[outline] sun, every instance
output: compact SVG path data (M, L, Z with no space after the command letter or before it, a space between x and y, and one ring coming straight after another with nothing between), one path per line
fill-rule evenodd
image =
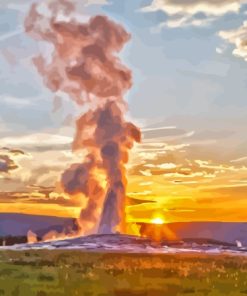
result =
M161 217L158 217L154 218L150 221L154 224L156 224L161 225L165 223L164 219L161 218Z

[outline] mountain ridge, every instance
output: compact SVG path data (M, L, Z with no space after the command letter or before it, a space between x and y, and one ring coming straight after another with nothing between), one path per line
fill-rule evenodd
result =
M171 231L176 234L178 240L183 239L190 239L192 238L196 240L201 239L208 239L232 244L236 244L236 241L240 241L242 244L247 246L247 222L215 222L201 221L199 222L177 222L166 224L165 225ZM76 219L72 218L65 218L40 215L33 215L9 213L0 213L0 237L13 236L26 236L28 231L30 230L35 233L40 237L51 231L63 232L64 231L68 233L70 229L76 230ZM139 223L141 226L141 231L147 227L149 227L149 224ZM154 227L161 227L159 226L151 226Z

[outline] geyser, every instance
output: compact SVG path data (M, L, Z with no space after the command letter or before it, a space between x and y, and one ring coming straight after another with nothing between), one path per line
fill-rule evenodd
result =
M42 54L37 55L33 60L47 87L55 93L60 92L66 93L78 106L86 106L88 111L83 113L77 120L73 148L75 150L85 149L88 155L80 163L74 164L62 174L61 183L65 192L71 195L80 193L87 197L87 205L82 210L78 221L81 234L89 233L96 229L101 233L125 232L125 215L126 177L125 165L128 161L128 154L134 143L139 142L141 137L140 130L133 124L125 120L124 115L127 109L127 105L123 98L124 94L132 85L132 78L131 71L123 65L116 55L130 38L130 36L121 25L115 23L105 16L93 16L86 22L82 22L78 16L76 5L72 1L64 0L49 0L44 2L33 4L27 17L25 23L26 32L36 40L45 41L52 44L52 51L49 58ZM103 174L107 182L107 189L101 186L99 174Z

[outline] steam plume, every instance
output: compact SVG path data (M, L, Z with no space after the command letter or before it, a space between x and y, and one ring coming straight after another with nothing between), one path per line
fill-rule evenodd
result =
M80 193L85 195L89 199L86 208L82 209L79 221L80 229L84 234L98 226L99 233L125 232L125 217L124 212L126 188L126 178L125 165L128 160L128 153L134 143L140 141L140 131L135 125L125 120L124 115L127 107L123 97L124 93L131 87L132 83L131 71L124 66L116 55L123 47L130 37L123 27L110 20L105 16L93 16L86 23L81 21L76 15L76 7L71 1L65 0L46 1L46 7L42 4L33 4L25 23L26 30L33 38L49 42L53 45L52 55L48 58L42 55L37 56L33 60L47 87L54 92L64 92L79 105L86 105L88 111L80 116L76 123L76 131L73 146L74 150L87 149L87 155L82 163L74 164L62 174L61 181L64 191L72 195ZM107 184L106 190L101 184L99 172L104 174Z

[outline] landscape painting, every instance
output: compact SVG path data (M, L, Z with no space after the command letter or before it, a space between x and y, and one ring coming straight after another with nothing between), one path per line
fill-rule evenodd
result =
M247 0L0 0L0 289L0 296L184 296L238 296L247 295L247 6Z

